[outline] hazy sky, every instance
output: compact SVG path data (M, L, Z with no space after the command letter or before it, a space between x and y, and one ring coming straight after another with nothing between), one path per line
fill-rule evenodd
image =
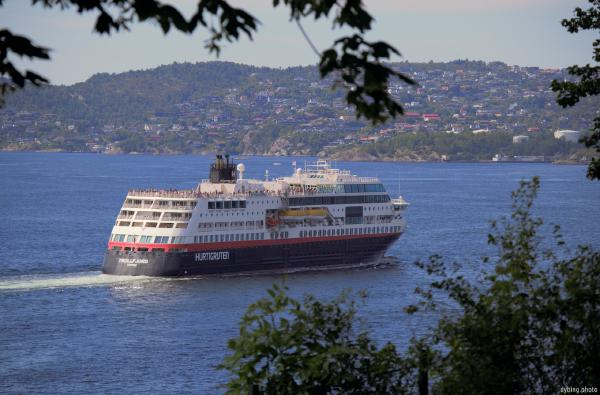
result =
M404 59L411 61L445 61L464 58L489 61L497 60L512 64L547 67L560 67L591 62L592 42L598 35L584 34L571 35L559 24L562 18L569 17L576 6L587 7L586 0L367 0L365 4L377 21L368 39L384 39L401 51ZM32 7L27 0L5 0L5 5L0 10L0 28L7 27L15 33L30 37L38 44L51 48L52 61L18 62L50 78L52 83L69 84L82 81L99 72L116 72L153 67L174 62L193 62L215 60L203 47L206 34L200 31L190 37L174 31L165 36L157 25L150 23L136 24L131 31L109 36L101 36L92 32L95 19L90 15L79 15L73 8L64 11L44 9L40 6ZM296 25L290 22L285 8L273 9L271 0L236 0L231 3L242 6L262 22L253 43L244 38L241 42L226 45L219 60L276 67L315 64L318 59L304 40ZM305 21L304 26L312 40L319 49L326 49L341 32L332 30L330 21ZM170 1L188 13L195 8L193 0Z

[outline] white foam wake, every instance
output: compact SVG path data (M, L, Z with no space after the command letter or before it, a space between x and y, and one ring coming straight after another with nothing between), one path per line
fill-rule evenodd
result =
M0 277L0 292L4 291L29 290L55 288L80 287L102 286L125 283L136 283L157 280L156 278L141 276L123 276L107 275L97 271L85 272L54 275L33 275L6 277Z

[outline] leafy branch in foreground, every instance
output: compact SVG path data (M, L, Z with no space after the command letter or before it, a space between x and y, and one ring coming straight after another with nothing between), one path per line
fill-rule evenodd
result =
M347 27L355 33L337 40L332 47L320 54L320 69L322 77L332 74L340 77L343 82L342 86L347 90L347 102L356 108L357 118L363 116L374 124L380 123L403 112L401 105L389 94L388 85L392 77L408 84L415 84L412 79L394 70L383 62L400 53L386 42L366 42L362 36L371 29L373 18L366 10L361 1L353 0L340 1L328 0L273 0L273 7L283 5L290 8L290 18L297 21L311 16L316 19L332 17L334 27ZM33 5L40 4L47 8L58 7L62 10L75 7L78 13L94 13L96 17L94 30L102 35L129 29L134 22L155 21L166 35L172 28L191 35L200 25L210 34L205 46L210 52L219 55L223 42L238 41L242 35L252 39L260 21L243 9L232 7L226 0L198 0L196 12L188 19L176 7L154 0L33 0ZM9 39L0 37L0 77L8 76L8 80L0 80L0 100L8 90L24 87L26 80L38 86L49 81L35 73L17 70L7 56L9 52L19 55L25 55L35 59L49 59L47 50L20 36L13 36L9 30L3 30L2 34Z
M33 44L30 40L25 37L15 35L3 28L0 32L0 77L8 76L11 81L5 81L0 78L0 108L4 103L4 97L9 92L25 86L26 80L34 85L39 86L48 82L45 78L31 71L19 71L8 59L9 54L12 53L21 57L25 57L41 59L49 59L48 49Z
M561 81L553 80L552 85L553 91L558 92L557 103L563 107L571 107L575 105L583 98L590 96L596 96L600 94L600 66L588 64L584 66L575 65L568 68L569 73L579 81ZM571 33L577 33L583 30L598 30L600 33L600 0L589 0L591 7L587 10L577 7L574 12L575 16L570 19L566 19L562 21L562 25ZM600 154L600 116L595 118L591 135L582 138L581 141L586 147L595 149L596 153ZM596 157L591 159L587 174L588 178L593 179L600 180L600 158ZM600 63L600 37L593 42L593 59L596 63Z
M439 256L419 266L437 278L427 289L416 290L423 298L420 303L406 309L413 314L424 309L437 310L440 316L437 326L428 336L414 341L402 357L390 342L378 349L366 332L356 333L353 324L356 318L355 303L345 295L325 304L308 295L302 303L286 296L287 289L276 286L269 290L269 298L262 299L249 307L242 320L239 336L229 342L230 353L220 367L229 371L232 375L227 387L229 393L312 393L327 394L350 393L394 393L487 394L559 393L563 387L584 388L600 388L600 253L588 247L580 247L571 258L557 227L553 228L556 244L552 249L544 249L539 232L542 220L530 214L539 188L539 178L532 178L513 192L512 216L493 223L488 241L498 248L497 258L483 261L493 269L480 281L460 275L460 266L446 265ZM454 307L440 312L435 301L442 293L446 304Z
M539 180L535 178L528 182L522 182L521 186L513 195L513 210L511 218L492 223L493 233L488 237L489 242L498 248L498 256L493 264L493 271L485 276L484 281L475 283L458 274L460 270L445 263L438 257L420 266L438 278L427 290L416 290L424 297L420 305L408 307L408 312L414 313L424 308L438 309L435 301L440 292L448 296L459 309L443 314L436 329L430 338L429 347L447 350L430 368L437 379L433 386L435 393L558 393L561 387L600 387L600 363L597 356L600 351L600 286L600 254L587 247L580 247L572 258L564 258L568 253L556 226L554 230L556 239L555 249L542 250L539 232L542 220L531 215L532 206L539 188Z
M268 292L270 297L261 299L250 306L242 319L239 336L227 343L232 352L219 367L227 370L233 375L227 386L228 393L272 393L311 394L315 393L382 394L407 393L409 365L399 357L394 346L389 342L379 349L365 332L356 333L354 326L356 313L355 302L345 294L329 302L322 302L309 295L301 302L286 295L287 289L274 285Z

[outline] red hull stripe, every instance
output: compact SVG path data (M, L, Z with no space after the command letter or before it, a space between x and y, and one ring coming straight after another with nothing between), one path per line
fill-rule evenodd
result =
M346 240L372 238L395 235L400 235L400 232L391 232L389 233L369 234L320 237L309 237L286 239L239 241L218 242L206 243L174 244L167 244L114 242L112 241L108 243L108 249L115 247L128 247L132 249L145 248L149 250L156 249L163 249L166 251L173 249L184 249L191 252L198 251L202 251L220 249L230 249L256 247L265 247L273 245L298 244L328 241Z

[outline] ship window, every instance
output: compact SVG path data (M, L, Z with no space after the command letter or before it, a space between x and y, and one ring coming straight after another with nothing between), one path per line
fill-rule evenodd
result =
M113 250L117 251L121 250L121 247L117 246L113 246L112 249Z
M148 248L144 248L140 247L139 249L138 247L138 251L148 251Z
M164 249L162 248L153 248L152 251L155 252L164 252Z
M208 209L215 209L215 202L213 201L209 201L208 204Z
M260 239L263 240L264 240L264 234L260 234Z
M246 208L246 201L243 200L239 202L239 207L242 208Z
M220 237L220 241L223 242L225 238L225 235L221 234Z
M232 207L232 202L230 201L225 201L224 204L224 208L227 209L231 209Z
M168 237L166 236L157 236L156 235L154 243L161 244L168 243Z
M215 202L216 204L216 209L223 209L223 201L219 201Z

